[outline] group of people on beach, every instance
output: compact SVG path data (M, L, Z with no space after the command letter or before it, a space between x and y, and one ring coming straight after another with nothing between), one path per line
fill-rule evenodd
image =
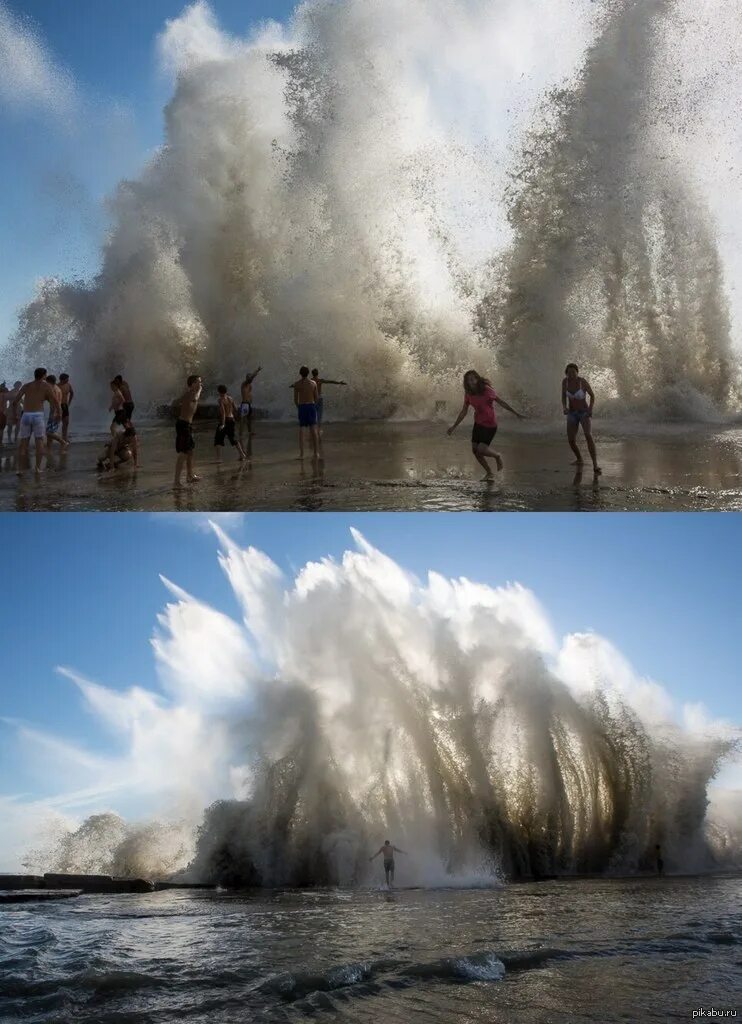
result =
M40 367L34 371L34 379L26 383L17 380L11 390L4 381L0 386L0 445L7 431L7 444L18 445L18 474L22 473L29 465L29 446L32 435L35 443L35 467L37 474L43 471L43 460L49 447L56 443L65 451L69 445L68 437L70 408L75 394L68 373L57 375L48 373L46 368ZM46 405L50 408L47 414Z
M259 365L255 371L247 373L240 386L240 403L238 407L225 384L217 385L218 403L218 421L214 438L217 462L221 462L221 452L227 439L237 452L240 462L247 459L253 432L253 382L262 369ZM299 459L304 457L305 442L307 433L312 445L313 458L319 459L321 449L321 429L323 413L322 387L327 384L346 386L347 382L320 377L318 370L302 366L299 371L299 377L292 385L299 426ZM193 421L203 389L202 378L196 373L187 378L186 389L179 401L175 431L176 464L174 481L177 488L182 486L184 469L187 483L197 482L200 478L195 472L193 463L195 444Z
M18 473L28 467L28 453L31 436L35 441L35 470L40 473L47 448L54 444L67 449L71 406L75 394L67 372L57 376L40 367L34 371L34 379L25 384L17 380L11 390L4 382L0 386L0 445L7 431L7 443L18 444ZM464 401L459 414L447 433L450 437L472 409L475 416L471 437L472 454L485 471L484 481L493 479L492 461L499 472L503 467L502 454L491 447L498 428L495 406L499 405L520 419L527 418L496 393L490 381L471 368L463 376ZM240 386L240 402L236 402L224 384L218 384L218 421L214 437L217 463L228 440L241 461L248 459L253 431L253 382L262 369L259 365L253 372L247 372ZM136 467L139 463L138 437L133 422L134 402L128 382L119 373L110 382L111 437L97 463L99 471L108 472L128 463ZM566 420L568 442L579 468L584 462L576 440L581 427L596 476L601 474L592 433L592 417L596 395L574 362L567 364L561 387L561 401ZM319 376L319 369L303 365L291 387L297 412L299 431L299 458L303 458L307 441L311 446L313 459L320 459L324 385L346 386L347 382ZM175 444L176 452L175 486L181 487L184 469L188 483L199 481L192 464L195 445L193 422L203 388L201 376L194 374L188 377L186 389L178 403Z

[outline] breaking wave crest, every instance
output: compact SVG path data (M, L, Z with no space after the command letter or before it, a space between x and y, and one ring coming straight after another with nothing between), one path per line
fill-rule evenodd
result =
M353 382L336 409L347 416L431 415L436 401L457 394L459 373L472 364L496 376L502 387L536 412L552 412L564 362L576 359L605 397L625 410L689 386L700 400L683 406L685 417L722 415L740 401L721 256L706 183L693 178L694 155L679 140L703 133L704 113L677 85L689 75L672 41L687 15L680 0L618 0L601 4L528 1L526 17L531 63L516 56L526 25L517 4L485 5L438 0L381 0L370 18L366 3L311 0L298 8L287 30L270 24L246 41L226 36L201 1L167 26L160 45L176 75L176 90L165 112L165 142L137 180L123 181L110 201L112 223L98 276L85 285L47 279L21 315L15 344L22 364L65 365L95 398L113 372L125 372L143 404L171 397L184 374L197 367L209 382L235 381L249 364L262 363L261 404L285 408L285 386L301 361L328 367ZM709 95L722 80L723 57L704 49ZM560 47L552 47L549 33L558 26Z

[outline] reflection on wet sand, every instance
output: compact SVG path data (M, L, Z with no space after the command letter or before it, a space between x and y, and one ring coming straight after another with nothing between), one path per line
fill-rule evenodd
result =
M216 511L247 510L551 510L556 511L742 509L742 428L603 426L597 437L603 476L596 479L589 464L575 467L561 430L549 423L510 424L498 437L506 468L491 481L481 481L466 438L447 438L440 423L329 423L325 427L321 459L297 458L295 427L291 424L263 422L256 437L250 439L247 462L226 458L217 466L208 422L197 427L196 467L201 482L175 491L171 483L174 458L171 425L140 427L141 456L139 469L124 467L114 473L95 473L98 438L75 441L68 452L52 454L45 474L17 477L15 449L0 449L0 508L4 510Z

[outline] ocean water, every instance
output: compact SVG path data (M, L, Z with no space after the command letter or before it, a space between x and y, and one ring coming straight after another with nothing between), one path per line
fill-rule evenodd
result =
M0 1021L115 1024L154 1024L158 1022L282 1022L315 1019L342 1022L529 1022L690 1021L698 1009L742 1010L742 878L730 876L554 881L481 889L327 889L230 892L182 891L115 897L83 896L53 904L5 906L0 911Z

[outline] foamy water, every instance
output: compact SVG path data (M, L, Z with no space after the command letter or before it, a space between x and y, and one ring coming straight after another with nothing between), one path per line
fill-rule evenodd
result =
M609 1022L690 1020L694 1009L708 1007L742 1009L740 946L742 942L742 882L738 879L669 879L528 884L492 890L343 891L331 890L225 893L160 893L147 896L83 897L50 906L0 907L0 1019L61 1024L182 1021L225 1024L302 1021L323 1014L338 1022L411 1021L534 1024L572 1024L576 1020Z
M141 401L170 399L190 371L231 384L262 362L261 401L278 409L300 362L352 383L336 401L339 414L430 416L437 399L456 397L461 371L474 363L531 410L553 410L565 361L576 359L597 388L622 408L681 407L686 417L712 419L740 403L732 339L739 336L739 313L728 307L738 259L732 231L740 145L738 122L729 116L741 92L732 8L720 2L701 6L693 0L473 2L380 0L371 10L364 1L303 3L287 28L269 25L244 40L224 34L204 4L195 5L165 27L159 49L175 80L161 148L135 181L123 181L110 202L112 225L103 250L101 273L87 285L47 280L20 317L18 365L44 364L72 371L82 401L104 400L110 374L124 372Z

